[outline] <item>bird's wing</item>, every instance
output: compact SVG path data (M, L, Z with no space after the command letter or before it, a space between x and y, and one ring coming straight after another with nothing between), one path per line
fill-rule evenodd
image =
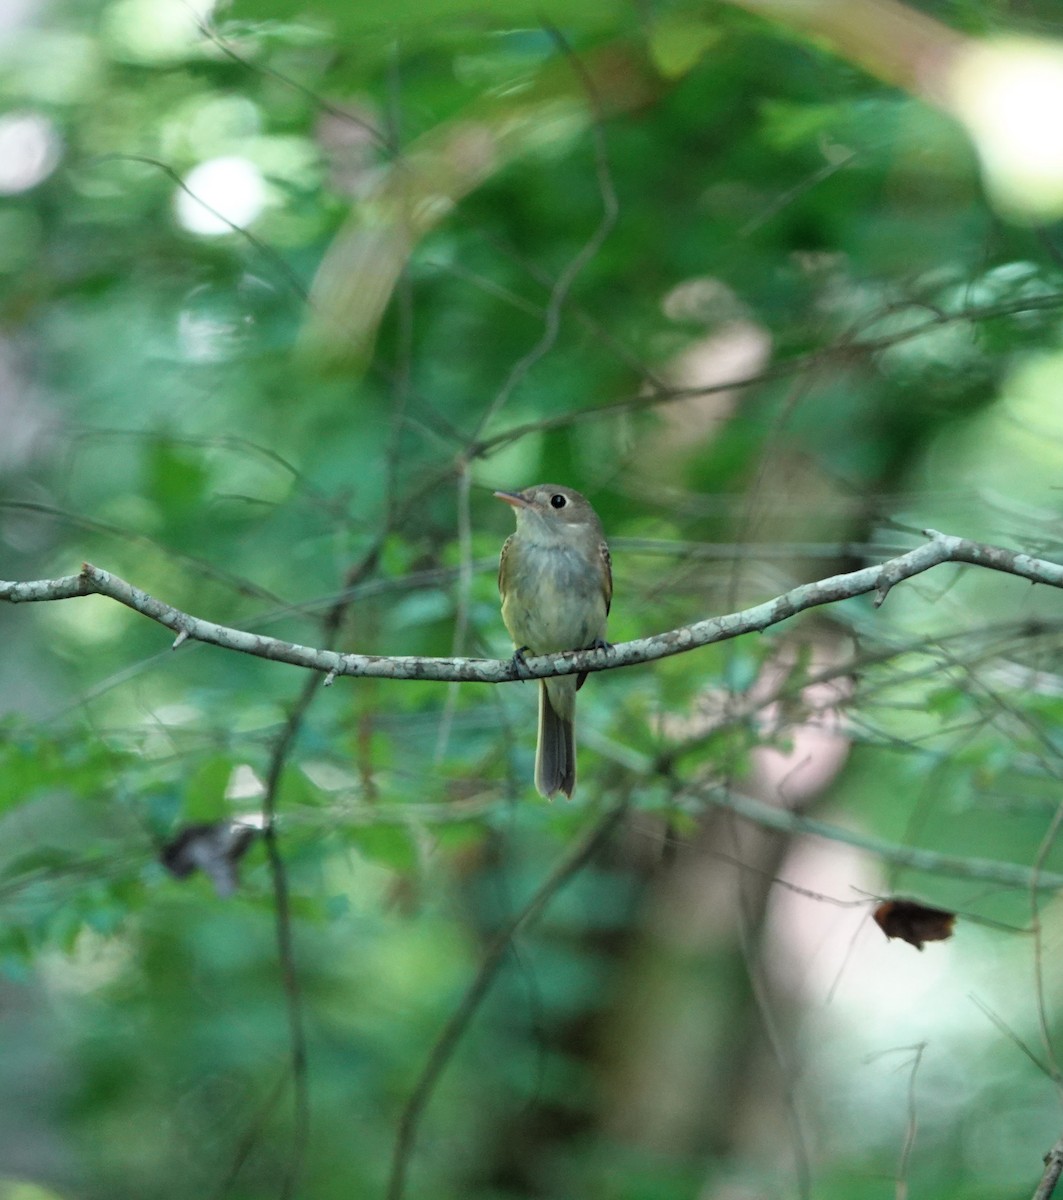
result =
M511 534L504 543L500 553L498 577L498 586L500 594L504 597L503 581L503 577L505 569L506 558L514 538L515 534Z
M603 586L607 616L610 611L613 587L610 550L603 540L599 545L599 551L604 569L603 576ZM503 555L506 549L503 548Z

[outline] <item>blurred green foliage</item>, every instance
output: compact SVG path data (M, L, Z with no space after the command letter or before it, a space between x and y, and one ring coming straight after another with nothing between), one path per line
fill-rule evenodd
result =
M614 547L616 641L668 629L909 548L927 526L1060 558L1063 462L1061 231L1009 225L984 200L974 153L956 124L817 46L729 7L438 3L241 0L224 12L180 0L25 0L0 23L0 572L18 580L71 574L87 559L195 616L300 642L388 655L509 655L494 587L496 555L511 523L489 492L556 478L592 498ZM855 600L745 640L590 679L580 696L580 784L572 806L545 806L531 791L535 689L341 679L313 697L277 770L277 844L290 896L291 958L277 951L278 879L261 840L242 863L239 895L221 901L205 875L171 879L157 856L185 825L261 815L265 783L305 680L292 668L171 638L160 626L100 597L0 609L0 960L7 1064L0 1082L0 1198L384 1196L403 1107L488 946L605 810L629 803L625 829L518 935L428 1101L410 1162L408 1196L636 1200L773 1195L888 1196L897 1177L924 1200L1029 1193L1058 1130L1052 1086L1057 902L905 869L833 846L749 830L710 802L732 789L900 844L1063 871L1057 837L1063 688L1057 595L1016 580L949 566L894 589L883 609ZM915 951L884 940L865 918L875 895L898 891L961 911L956 942ZM1040 30L1055 8L971 0L923 6L961 30ZM293 1067L293 1018L306 1037L307 1068ZM346 307L320 286L328 270L346 287Z

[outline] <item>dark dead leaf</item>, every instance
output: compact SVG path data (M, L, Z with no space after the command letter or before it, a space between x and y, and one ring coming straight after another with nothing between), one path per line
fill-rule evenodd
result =
M888 939L901 938L921 951L925 942L945 940L952 936L956 918L953 912L925 905L913 900L892 899L883 902L874 910L873 917Z
M212 881L220 898L234 894L239 882L236 866L260 830L246 823L230 821L207 822L187 825L162 847L159 857L163 865L177 878L186 878L196 870L202 870Z

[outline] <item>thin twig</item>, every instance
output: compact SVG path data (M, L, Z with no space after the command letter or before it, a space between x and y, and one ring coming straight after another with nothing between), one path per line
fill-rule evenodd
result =
M281 1181L280 1200L291 1200L297 1189L310 1133L310 1110L307 1044L300 986L296 964L290 897L286 868L281 853L276 823L281 781L288 758L319 689L331 683L331 674L314 674L307 678L273 746L265 786L263 805L265 843L274 899L276 940L289 1029L289 1056L293 1089L293 1128L292 1153ZM346 593L375 568L379 553L379 540L347 573L344 583ZM349 600L342 596L324 616L323 626L326 643L330 646L336 641Z
M314 675L307 679L273 748L265 788L263 811L265 820L263 832L274 898L275 930L289 1029L289 1052L293 1091L293 1127L292 1152L283 1176L280 1194L282 1200L291 1200L298 1184L310 1128L310 1114L307 1066L307 1046L298 973L296 968L290 897L286 870L280 850L276 826L276 817L281 776L288 757L313 698L322 682L322 677Z
M575 409L514 427L484 439L468 450L470 457L483 457L528 435L536 435L558 428L569 428L585 422L603 421L619 415L648 410L687 399L746 389L778 381L800 372L812 371L830 363L857 362L950 325L962 322L972 323L999 319L1035 311L1051 311L1063 307L1063 291L1041 295L933 315L904 329L859 340L841 339L835 344L775 362L750 374L715 383L695 386L643 389L612 402L582 409Z
M212 581L231 589L237 594L268 602L279 607L283 614L292 611L286 600L243 577L227 571L209 560L180 552L158 540L126 526L96 518L74 511L36 501L4 499L0 501L0 511L30 513L47 518L67 527L115 537L125 544L146 546L167 556L170 562L180 565L186 572L198 578Z
M1030 889L1031 919L1034 934L1033 965L1038 1019L1042 1043L1057 1091L1063 1094L1063 1079L1053 1043L1048 1014L1044 973L1044 957L1045 951L1039 889L1043 866L1063 824L1063 803L1057 808L1041 842L1035 859Z
M94 162L120 161L133 162L154 167L169 178L181 191L195 201L208 213L246 241L265 259L270 262L283 277L290 288L305 305L310 305L310 295L302 281L282 255L243 226L235 223L191 189L179 173L165 162L147 155L127 153L108 153L97 157Z
M555 868L519 913L500 930L486 951L476 974L457 1007L439 1034L404 1107L399 1123L386 1200L401 1200L404 1194L409 1163L414 1150L420 1119L435 1087L476 1011L492 985L517 933L540 914L558 892L585 866L612 834L626 811L626 804L620 804L604 814Z
M1012 1042L1041 1073L1058 1084L1058 1080L1054 1079L1051 1067L1039 1059L1029 1045L1006 1023L1002 1017L977 995L969 992L969 997L972 1001L1006 1038Z
M917 1074L927 1047L927 1043L921 1042L911 1046L895 1047L869 1056L864 1060L870 1063L892 1054L909 1050L913 1052L907 1090L907 1102L908 1116L905 1135L899 1160L897 1174L895 1178L895 1200L907 1200L909 1188L908 1179L911 1155L914 1148L918 1127L915 1086Z
M457 538L459 554L459 567L454 625L451 642L453 654L457 656L463 653L468 631L473 582L472 554L473 550L470 507L471 472L467 463L462 465L457 480ZM458 683L449 686L439 725L433 762L438 765L445 757L458 699Z
M918 1113L916 1099L916 1079L926 1047L926 1042L916 1045L908 1083L908 1120L898 1168L895 1191L896 1200L908 1200L910 1164L918 1130Z
M598 252L615 226L619 215L619 202L609 167L606 150L602 106L592 77L559 30L544 20L545 30L567 59L587 97L592 115L590 128L593 140L596 175L602 207L601 217L587 240L563 269L553 287L546 307L542 334L534 346L514 364L499 392L481 415L470 440L470 445L475 448L481 433L506 404L517 387L554 346L560 332L562 311L577 277Z
M1033 869L1019 864L967 856L953 856L926 849L892 843L795 813L722 788L706 786L703 790L691 789L679 795L678 800L694 801L726 809L745 819L767 828L787 833L813 836L855 847L889 863L909 869L1002 885L1019 889L1035 888L1051 891L1063 890L1063 875Z
M796 1179L796 1194L800 1200L810 1200L812 1193L812 1171L808 1137L804 1127L797 1091L797 1068L785 1052L777 1017L772 1004L772 995L764 965L762 939L767 897L771 884L753 903L741 877L737 889L737 931L752 997L766 1042L779 1072L782 1097L791 1131ZM777 861L782 859L782 848L777 851Z
M214 44L222 54L248 71L277 81L311 101L317 109L360 128L378 145L389 150L393 148L385 135L368 121L351 112L329 102L315 91L289 76L261 62L253 63L238 52L207 20L201 19L189 5L195 23L202 35Z
M288 1071L284 1070L281 1074L263 1102L239 1142L228 1169L214 1194L214 1200L225 1200L240 1173L261 1133L270 1114L280 1099L288 1079Z

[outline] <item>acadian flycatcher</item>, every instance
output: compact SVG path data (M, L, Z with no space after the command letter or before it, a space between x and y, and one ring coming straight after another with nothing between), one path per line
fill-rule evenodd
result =
M498 578L503 620L517 648L515 657L606 646L605 634L612 593L611 559L600 522L590 503L576 491L560 485L540 484L518 492L495 491L495 496L514 507L517 528L502 547ZM540 794L550 799L560 791L570 798L575 784L574 718L576 693L587 673L540 680L538 735L534 781Z

